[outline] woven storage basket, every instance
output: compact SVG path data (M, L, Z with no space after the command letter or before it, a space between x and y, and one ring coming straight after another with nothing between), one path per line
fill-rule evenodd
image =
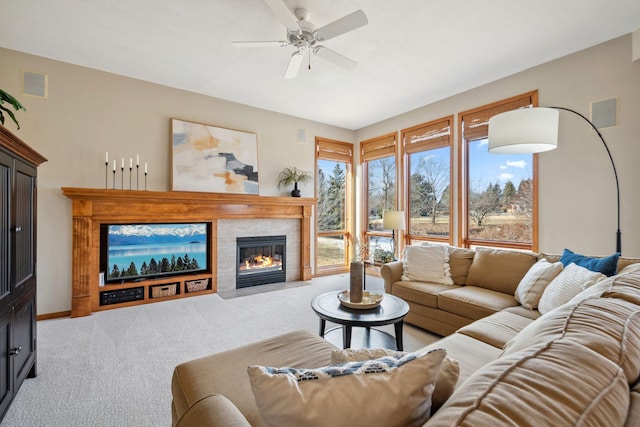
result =
M174 284L159 285L151 287L152 294L152 298L157 298L162 297L173 296L176 294L177 286L178 284L174 283Z
M209 279L201 279L199 280L185 281L185 284L188 292L195 292L204 290L208 287Z

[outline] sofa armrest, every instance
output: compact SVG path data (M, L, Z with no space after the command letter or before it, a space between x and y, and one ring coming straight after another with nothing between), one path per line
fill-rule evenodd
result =
M240 411L232 402L222 395L209 395L192 405L177 423L174 427L252 427L246 419Z
M400 281L403 271L403 261L394 261L382 265L380 270L380 274L384 281L385 285L385 292L391 293L391 287L394 282Z

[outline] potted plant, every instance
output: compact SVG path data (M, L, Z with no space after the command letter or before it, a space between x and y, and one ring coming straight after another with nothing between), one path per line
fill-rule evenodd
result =
M279 177L278 189L281 189L283 187L288 187L292 184L294 184L294 188L291 192L291 197L300 197L301 193L298 187L298 183L303 184L311 182L313 180L313 176L311 172L300 170L295 167L287 167L280 172Z
M5 104L6 103L13 107L14 110L17 111L21 109L26 111L26 108L14 97L3 90L0 89L0 122L3 126L5 122L3 111L7 113L17 126L17 129L20 129L19 123L16 118L14 114Z

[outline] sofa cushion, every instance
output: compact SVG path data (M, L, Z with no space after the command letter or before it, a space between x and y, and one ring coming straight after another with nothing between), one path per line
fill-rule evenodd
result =
M480 287L470 286L464 286L444 291L438 294L438 308L462 316L476 320L485 317L508 307L514 306L518 305L512 294L506 294Z
M565 267L549 284L545 289L540 300L538 307L540 313L544 314L568 302L574 297L606 276L601 273L594 272L572 263Z
M250 364L256 364L276 366L281 364L296 367L320 367L329 364L331 350L337 348L313 332L305 330L298 330L239 347L186 362L179 365L174 369L171 386L172 390L174 415L179 419L199 401L209 396L221 393L238 408L252 426L264 425L252 394L248 376L242 374Z
M367 361L351 362L337 366L315 369L274 368L250 365L248 372L255 398L263 419L271 426L343 426L358 425L419 426L430 417L431 396L437 376L447 352L443 348L430 351L411 353L400 358L386 357Z
M637 425L637 421L640 420L640 382L638 382L631 391L630 396L630 400L629 413L627 417L627 422L624 427L633 427Z
M554 263L549 263L546 259L541 259L534 264L527 272L518 285L514 297L523 307L530 309L536 309L543 292L547 286L563 269L562 263L558 262Z
M419 281L449 285L453 284L449 263L449 253L446 247L442 245L429 244L427 245L405 246L404 250L403 269L402 281Z
M512 339L522 330L535 320L504 310L478 320L470 324L459 329L457 332L475 338L498 348L502 348L508 341Z
M529 348L494 361L480 369L458 387L446 404L429 421L428 426L517 426L521 427L558 426L620 426L625 422L629 403L629 388L622 370L615 364L600 355L577 343L568 341L554 342Z
M616 275L619 254L615 253L607 257L590 257L575 253L568 249L564 249L563 253L560 260L565 267L572 263L574 263L595 272L599 272L608 276Z
M448 246L449 254L449 262L451 270L451 273L454 284L459 285L463 285L465 284L469 269L473 260L475 255L475 250L471 249Z
M408 302L413 302L422 305L434 308L438 308L438 296L441 292L453 289L459 287L454 285L446 285L422 282L406 281L401 281L393 284L392 289L392 294Z
M508 312L519 315L519 316L534 320L538 319L541 315L539 311L535 310L530 310L525 308L521 306L516 306L514 307L510 307L503 310L503 311Z
M477 248L476 253L469 269L466 281L466 285L474 286L484 288L511 295L513 295L517 286L526 273L537 260L536 254L507 250L483 248Z
M575 303L585 299L602 297L611 298L619 298L640 305L640 270L631 269L625 270L629 272L624 271L618 275L607 278L600 281L574 297L569 303Z
M446 357L442 363L441 368L435 383L435 387L432 396L431 414L441 407L452 394L454 390L459 377L460 370L458 361ZM375 348L371 349L354 349L334 350L331 354L331 365L350 362L370 360L386 356L390 356L398 359L406 355L407 352L393 350L381 348Z
M529 347L557 340L569 340L580 344L598 353L622 368L629 383L634 384L640 378L640 306L621 299L613 298L590 298L573 305L568 304L560 307L527 326L515 337L505 344L503 356L507 356Z

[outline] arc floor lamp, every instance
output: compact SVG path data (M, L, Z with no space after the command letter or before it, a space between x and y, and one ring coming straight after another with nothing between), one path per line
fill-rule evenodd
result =
M620 207L620 194L618 176L612 155L602 135L595 125L582 114L569 108L552 106L548 107L523 108L506 112L493 116L489 121L489 152L499 154L519 154L543 152L556 148L558 143L559 109L576 114L587 122L594 129L601 141L607 153L611 163L616 183L617 207L616 253L621 254Z

